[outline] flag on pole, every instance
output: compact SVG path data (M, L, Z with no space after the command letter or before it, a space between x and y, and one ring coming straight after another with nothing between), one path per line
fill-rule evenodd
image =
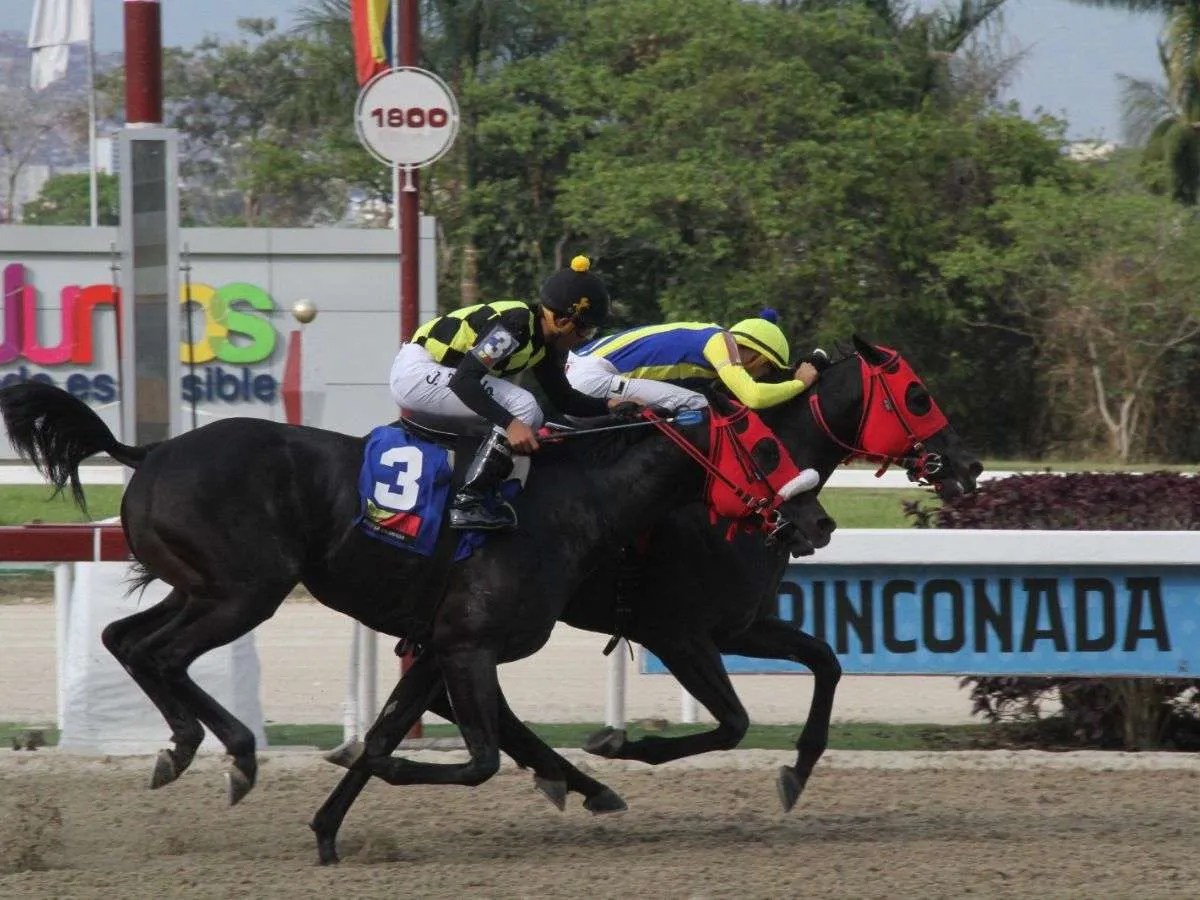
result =
M377 74L390 68L392 36L391 13L392 0L350 0L351 25L357 80L360 85L364 84Z
M31 71L31 87L35 90L40 90L66 75L69 56L69 43L87 43L90 39L91 0L35 0L31 23L28 45L32 50Z

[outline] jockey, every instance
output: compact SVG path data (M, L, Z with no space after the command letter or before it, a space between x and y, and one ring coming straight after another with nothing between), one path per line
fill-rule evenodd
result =
M491 423L494 430L481 446L451 507L450 527L458 529L510 529L516 527L516 512L496 496L500 484L512 470L511 452L530 453L539 447L535 432L545 417L533 395L504 379L530 369L549 399L566 414L582 417L604 416L619 400L609 402L575 391L563 374L568 351L590 339L607 318L610 303L607 290L585 256L576 256L568 267L552 275L542 284L539 304L518 300L500 300L459 309L423 324L397 354L390 373L391 396L402 409L462 419L481 418Z
M570 355L567 376L574 388L593 397L621 400L632 400L648 405L697 409L707 406L707 399L697 389L720 382L743 404L755 410L773 406L799 395L819 378L818 368L810 362L801 363L791 378L780 382L757 381L772 370L787 371L790 352L787 338L777 324L775 311L766 309L760 317L744 319L727 330L715 324L693 323L672 323L634 328L593 341ZM822 350L813 355L819 365L825 357Z

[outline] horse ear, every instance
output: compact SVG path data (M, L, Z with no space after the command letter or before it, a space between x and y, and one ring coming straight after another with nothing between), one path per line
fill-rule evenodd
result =
M856 350L865 361L870 365L880 365L889 357L868 341L856 333L852 335L852 340Z

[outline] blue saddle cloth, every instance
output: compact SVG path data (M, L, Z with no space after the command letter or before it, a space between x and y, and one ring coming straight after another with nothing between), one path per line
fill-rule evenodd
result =
M426 556L431 556L436 546L442 518L446 511L452 484L453 468L448 450L393 426L379 426L369 434L359 477L360 515L355 525L366 534L393 546ZM477 531L463 531L454 555L454 561L464 559L483 543L488 533ZM509 500L519 491L519 482L511 480L503 484L502 493Z

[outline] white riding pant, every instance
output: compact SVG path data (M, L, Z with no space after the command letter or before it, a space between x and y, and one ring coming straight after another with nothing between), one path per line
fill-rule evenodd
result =
M702 409L708 406L707 398L696 391L666 382L623 376L610 361L602 357L569 353L566 372L568 380L577 391L598 398L627 400L674 409Z
M392 397L401 408L442 417L467 421L478 421L480 417L460 400L448 386L455 369L436 362L422 346L411 342L402 345L393 363L389 380ZM543 425L544 415L534 396L528 391L501 378L486 376L481 380L485 390L498 404L527 425L535 429Z

